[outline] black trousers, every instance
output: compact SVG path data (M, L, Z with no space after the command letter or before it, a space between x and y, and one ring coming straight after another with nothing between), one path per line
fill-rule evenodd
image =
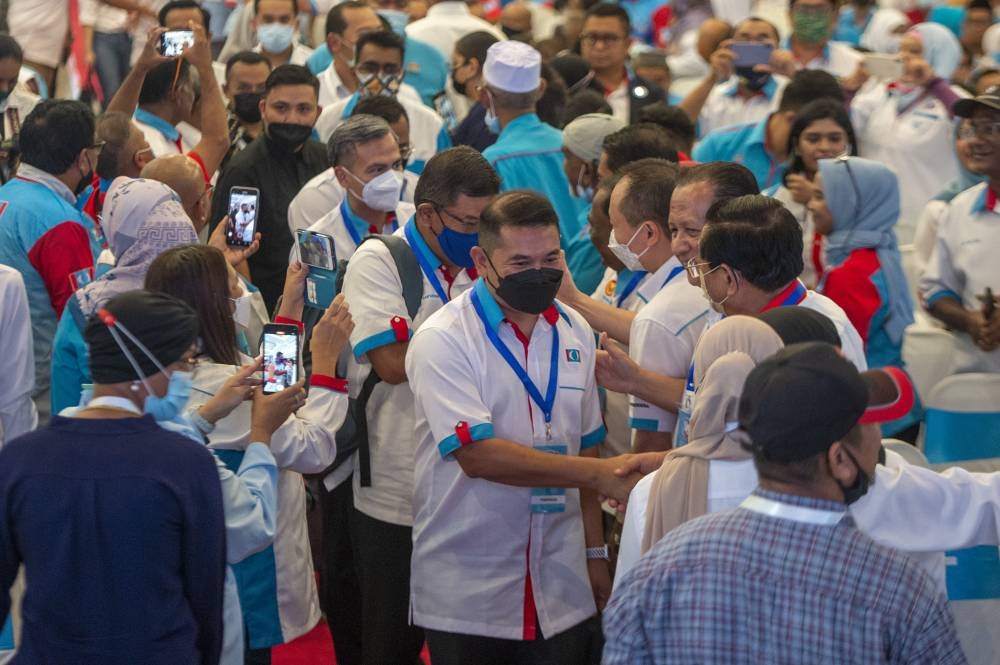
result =
M412 552L412 529L374 519L355 509L352 515L352 533L355 563L361 588L362 649L364 665L415 665L424 642L424 630L409 624L410 561Z
M550 665L586 665L593 662L599 662L599 655L602 642L599 616L595 616L550 638L529 641L511 640L429 630L425 631L433 665ZM598 660L593 659L596 653ZM542 635L539 627L538 635Z
M326 616L331 633L338 665L362 665L362 630L361 591L355 567L351 528L351 514L353 510L353 484L349 478L329 493L321 483L321 501L323 520L323 561L321 573L320 600L321 607Z

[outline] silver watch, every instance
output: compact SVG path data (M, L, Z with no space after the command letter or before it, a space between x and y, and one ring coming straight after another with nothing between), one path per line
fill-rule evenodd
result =
M586 557L588 560L597 559L609 560L608 548L606 544L602 546L586 548Z

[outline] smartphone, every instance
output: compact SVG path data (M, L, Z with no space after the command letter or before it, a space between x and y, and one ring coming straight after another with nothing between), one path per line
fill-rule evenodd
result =
M903 62L893 55L877 54L870 53L864 55L864 65L870 75L876 79L893 80L900 78L903 73Z
M733 62L733 67L752 67L756 65L762 65L770 63L773 47L771 44L751 42L738 42L730 44L729 49L737 56Z
M194 33L190 30L169 30L161 34L159 49L160 54L166 57L173 57L180 56L185 49L194 44Z
M300 260L307 265L327 270L334 270L336 263L333 238L329 235L300 228L297 232L297 242Z
M263 391L268 394L278 392L290 387L298 381L299 338L298 329L295 325L269 323L263 327Z
M257 188L236 186L231 188L229 197L228 214L229 218L226 229L225 237L227 245L246 247L252 244L256 231L259 207L260 193Z

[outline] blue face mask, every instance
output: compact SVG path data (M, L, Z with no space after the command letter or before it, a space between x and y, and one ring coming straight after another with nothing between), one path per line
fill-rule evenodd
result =
M493 134L499 135L501 131L500 121L495 112L492 97L487 90L490 101L489 107L486 111L484 118L484 123L488 130Z
M471 249L478 245L478 233L463 233L457 232L444 225L441 232L437 234L437 240L447 259L454 264L466 269L474 267L474 263L471 257Z
M292 44L294 36L294 29L292 25L277 23L268 23L260 26L257 30L257 37L263 50L272 53L280 53L289 48Z
M170 421L177 417L187 404L192 390L193 372L175 370L170 376L166 394L162 397L151 394L146 397L144 404L144 413L151 415L157 421Z
M409 19L409 15L406 11L387 9L380 9L376 12L388 22L392 30L399 36L405 38L405 30Z

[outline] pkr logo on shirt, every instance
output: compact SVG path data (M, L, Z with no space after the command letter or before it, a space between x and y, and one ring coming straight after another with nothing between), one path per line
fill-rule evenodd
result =
M581 363L581 355L579 349L565 349L566 358L567 362L572 363Z
M94 278L94 267L88 267L70 274L69 278L73 291L81 288L92 282Z

